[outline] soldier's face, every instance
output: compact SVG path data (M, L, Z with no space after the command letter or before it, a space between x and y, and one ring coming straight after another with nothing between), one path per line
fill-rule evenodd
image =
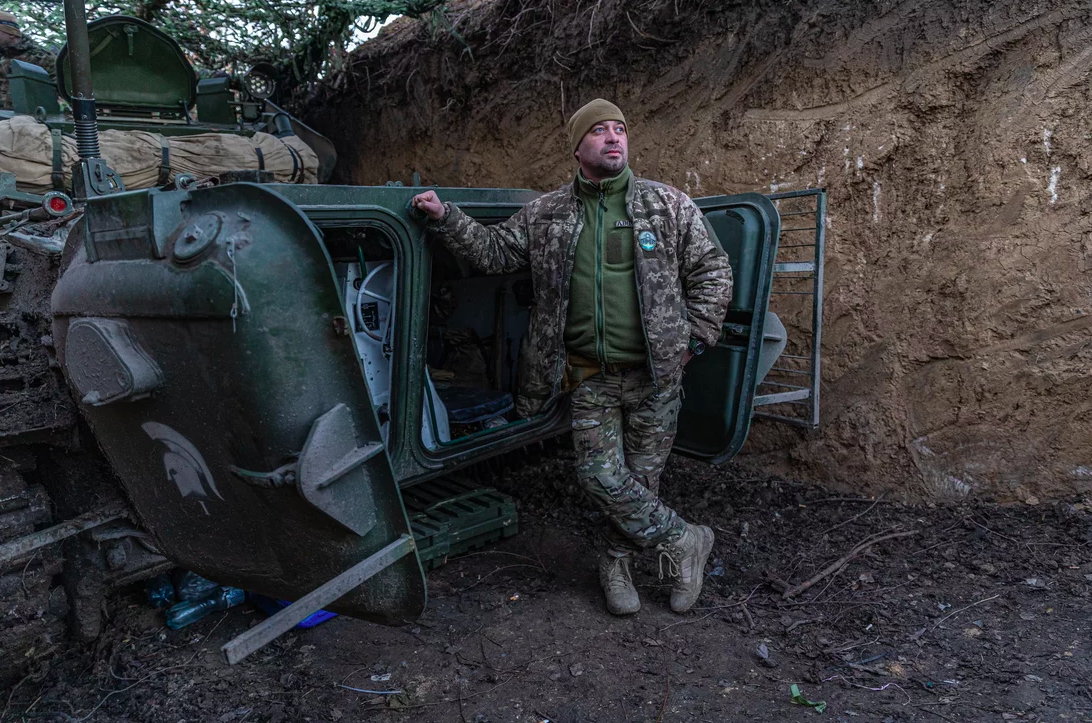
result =
M575 154L587 180L597 181L616 175L624 169L628 162L628 136L625 124L620 121L610 121L597 124L585 135Z

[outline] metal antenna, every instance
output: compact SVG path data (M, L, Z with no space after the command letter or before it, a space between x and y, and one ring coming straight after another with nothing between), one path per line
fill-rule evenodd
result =
M68 50L67 54L68 72L71 85L71 101L78 152L80 159L73 167L72 196L81 200L125 190L120 176L101 158L100 151L96 107L92 85L89 42L85 4L84 0L64 0L64 7Z
M83 0L65 0L64 8L68 49L68 61L72 90L71 99L78 153L82 160L100 158L97 118L94 95L91 80L90 54L85 4Z

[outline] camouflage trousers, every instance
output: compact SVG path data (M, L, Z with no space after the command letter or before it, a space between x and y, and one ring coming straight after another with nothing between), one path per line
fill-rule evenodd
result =
M656 391L648 370L642 368L594 374L574 389L571 396L573 440L576 453L576 476L582 488L608 520L607 541L618 555L672 541L681 536L685 528L685 522L658 498L659 480L675 437L681 401L681 378Z

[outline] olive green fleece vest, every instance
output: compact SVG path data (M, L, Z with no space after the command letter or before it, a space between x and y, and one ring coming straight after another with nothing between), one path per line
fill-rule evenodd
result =
M626 193L632 174L628 166L619 175L596 184L585 179L582 173L577 174L578 193L583 203L584 219L575 254L571 279L567 321L564 336L567 350L600 365L619 364L642 364L648 359L635 275L633 231L626 207Z

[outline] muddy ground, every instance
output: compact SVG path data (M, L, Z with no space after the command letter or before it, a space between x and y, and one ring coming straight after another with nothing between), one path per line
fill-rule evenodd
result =
M809 720L818 714L789 700L794 682L810 701L826 701L825 719L849 723L912 721L1092 721L1092 517L1088 503L1008 507L984 505L960 508L905 505L888 499L846 498L803 483L742 478L738 468L715 469L673 457L665 475L665 498L686 516L714 526L718 537L702 599L689 615L672 615L652 557L642 560L637 579L645 608L632 618L613 618L603 610L593 565L598 522L578 497L564 452L496 482L520 503L520 534L502 544L454 560L428 575L430 603L423 619L391 629L339 617L310 631L294 631L234 668L222 663L218 647L263 615L248 605L215 615L179 632L165 628L163 613L150 608L137 588L110 603L107 631L94 646L68 649L1 699L2 721L252 721L464 721L477 723ZM897 532L914 533L874 544L840 570L786 603L768 580L801 583L868 538ZM353 690L402 690L394 696Z
M814 435L763 423L756 425L740 460L754 470L875 492L887 489L928 499L1061 497L1092 492L1092 401L1092 214L1090 137L1092 133L1092 10L1086 0L724 0L478 0L452 3L445 19L400 20L352 55L308 118L338 144L340 181L358 183L407 182L416 170L425 184L518 187L547 191L571 180L575 165L565 146L565 119L596 95L617 100L629 120L632 169L698 196L825 187L829 190L821 427ZM789 325L791 344L802 346L811 313L792 297L778 296L770 306Z

